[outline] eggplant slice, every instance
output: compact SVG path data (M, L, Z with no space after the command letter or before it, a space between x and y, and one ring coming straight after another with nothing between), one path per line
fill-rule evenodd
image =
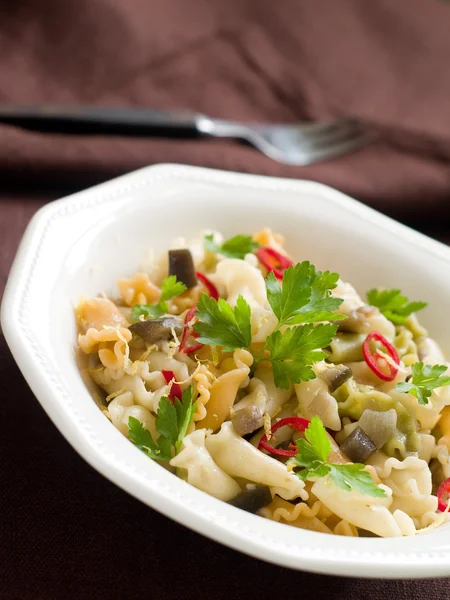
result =
M197 280L193 258L190 250L186 249L178 249L168 251L169 263L169 275L176 275L177 280L185 284L188 289L195 287L197 284Z
M340 449L344 454L348 456L351 461L355 463L365 463L377 449L371 438L358 426L345 440L340 447Z
M173 330L177 335L181 335L183 327L179 320L174 317L162 317L155 319L150 319L136 322L129 327L129 330L143 339L147 344L152 344L162 340L167 340L173 337Z
M256 514L258 510L266 506L272 502L272 496L269 487L264 485L256 485L253 487L243 491L227 503L248 512Z

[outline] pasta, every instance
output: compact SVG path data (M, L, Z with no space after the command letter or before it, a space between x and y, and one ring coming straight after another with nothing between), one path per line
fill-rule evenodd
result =
M175 467L186 469L187 473L187 482L219 499L226 501L232 499L240 492L240 488L237 482L217 465L213 460L205 445L205 441L206 429L198 429L184 438L183 444L183 448L180 453L171 460L171 465Z
M310 381L295 385L295 390L299 404L299 414L307 418L310 418L315 415L319 415L325 427L338 432L341 428L341 422L338 411L338 404L335 398L329 392L328 386L324 380L317 376L325 368L325 364L318 363L313 367L317 377Z
M261 271L244 260L232 259L227 259L222 261L217 265L215 281L223 285L227 296L227 300L231 306L235 306L237 298L241 295L247 302L251 308L252 322L252 342L262 342L274 328L276 324L276 320L274 315L269 306L266 293L265 282Z
M120 278L115 297L82 298L75 309L79 349L87 358L88 372L100 398L100 407L113 426L149 457L196 489L282 525L329 535L397 537L415 535L448 521L447 498L450 494L450 377L443 351L413 313L426 305L419 301L410 302L399 290L369 289L366 300L337 274L319 271L307 261L294 263L284 247L284 238L267 228L251 235L237 235L228 240L217 231L191 241L179 237L160 258L151 253L139 271Z
M220 432L210 436L206 439L206 446L217 464L232 476L246 479L253 482L263 483L272 488L272 492L286 499L301 498L306 500L308 496L304 488L304 482L299 479L281 463L257 450L254 446L241 437L237 435L231 423L227 422L223 424ZM240 460L235 460L238 455Z
M404 535L412 535L415 531L415 525L411 518L403 512L398 510L392 513L388 510L392 503L392 492L386 485L384 488L387 494L387 498L374 498L369 505L365 496L354 490L350 491L343 490L333 483L322 478L315 483L312 490L322 503L342 519L361 529L370 531L382 537L396 537Z
M216 431L220 426L229 416L238 391L242 384L248 380L248 376L252 362L252 356L244 351L236 349L234 358L235 368L221 375L211 386L209 402L206 408L206 415L204 419L199 422L199 427L209 428Z
M371 464L375 467L378 475L383 483L393 491L391 510L400 509L411 517L420 517L428 512L437 510L437 498L432 495L432 485L431 474L426 461L410 456L401 461L395 458L386 456L379 452L371 459Z

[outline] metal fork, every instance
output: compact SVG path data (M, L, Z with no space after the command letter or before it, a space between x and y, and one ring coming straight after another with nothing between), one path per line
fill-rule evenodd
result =
M248 142L270 158L281 163L303 166L349 153L375 140L375 135L365 130L357 120L349 118L340 118L332 121L294 124L278 124L244 123L215 119L188 111L138 108L116 108L92 106L81 107L61 106L22 106L0 106L0 122L39 132L86 135L120 135L146 137L190 137L207 136L238 139Z

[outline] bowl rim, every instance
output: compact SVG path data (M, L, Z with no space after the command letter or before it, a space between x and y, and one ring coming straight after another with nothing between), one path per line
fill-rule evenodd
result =
M417 541L420 537L395 539L396 550L388 550L386 540L341 538L332 542L329 535L297 529L298 542L287 541L279 528L294 528L262 519L225 504L203 493L168 473L177 482L148 475L138 468L142 458L148 461L136 448L131 465L110 451L106 455L103 443L78 413L77 408L46 360L41 341L35 338L26 318L27 303L31 301L28 289L49 230L57 220L79 210L83 210L127 196L141 189L160 183L171 185L184 180L212 183L231 188L263 189L279 193L285 192L310 193L323 197L364 220L370 219L371 226L382 228L421 248L427 255L438 256L450 265L450 248L417 232L362 204L329 186L315 182L237 173L175 164L163 164L144 168L100 185L53 202L39 209L28 225L13 264L5 290L1 310L1 325L7 342L22 373L47 414L76 451L94 468L117 485L156 510L198 532L235 549L279 565L314 572L349 576L387 578L412 578L450 575L450 544L425 551ZM73 412L59 410L61 397ZM406 542L398 547L398 540Z

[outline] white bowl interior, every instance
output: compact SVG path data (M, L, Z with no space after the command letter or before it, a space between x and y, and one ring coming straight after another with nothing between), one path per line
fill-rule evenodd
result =
M150 250L163 253L175 237L196 238L203 229L216 229L226 236L251 232L269 226L286 237L288 250L296 260L308 259L323 269L336 270L362 293L374 286L400 287L410 298L430 302L421 319L450 357L450 321L445 317L449 292L449 250L319 184L271 179L168 166L142 171L54 204L36 217L19 254L5 299L2 317L6 336L24 373L50 416L81 454L108 477L138 497L177 520L185 521L189 511L188 525L208 534L205 519L217 523L210 536L274 562L331 573L388 576L415 575L408 550L416 552L416 567L422 559L408 540L350 540L317 534L271 523L228 507L185 484L142 455L108 423L88 394L74 358L76 332L73 308L81 296L116 293L115 280L137 271ZM450 529L448 524L440 532L421 535L421 554L436 543L442 544ZM7 321L5 306L29 332L19 334ZM446 544L447 559L436 563L435 571L450 573L449 548ZM310 547L308 565L292 549L298 546ZM183 500L185 513L176 504L174 498ZM267 553L267 535L272 549ZM279 538L280 548L273 544Z

